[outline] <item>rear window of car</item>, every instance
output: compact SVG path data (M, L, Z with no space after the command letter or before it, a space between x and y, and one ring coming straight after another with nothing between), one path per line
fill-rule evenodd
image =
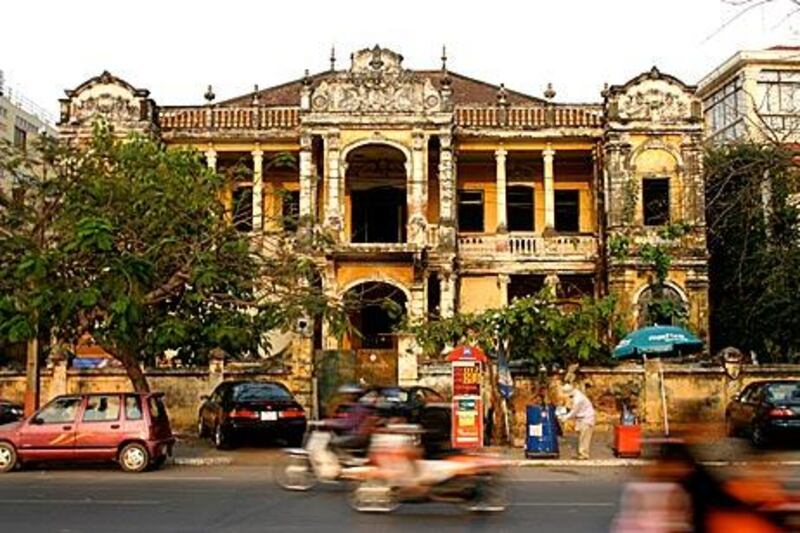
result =
M273 400L292 399L291 393L282 386L274 383L248 383L246 384L240 384L233 387L232 396L234 401L248 401Z
M86 405L83 416L83 422L102 422L115 421L119 419L120 411L120 397L117 395L102 395L100 396L88 396Z
M151 418L154 420L163 420L167 418L165 409L160 397L154 396L148 397L148 402L150 413Z
M778 402L792 401L796 401L800 400L800 382L796 383L785 383L769 385L766 390L767 399Z

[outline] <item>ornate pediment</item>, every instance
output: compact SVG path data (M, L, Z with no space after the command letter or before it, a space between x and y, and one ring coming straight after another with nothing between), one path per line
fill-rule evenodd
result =
M675 77L663 74L654 67L651 71L638 76L624 85L611 87L606 93L606 108L609 120L620 122L640 122L653 124L670 125L696 121L700 118L700 103L695 94L695 88L687 86Z
M107 121L111 124L133 128L142 127L154 122L155 105L149 98L149 91L136 88L106 71L99 76L94 77L73 90L66 91L67 98L62 100L60 126L74 126L89 125L99 118Z
M402 66L403 56L377 45L371 49L363 49L353 54L350 69L322 82L311 91L310 100L310 111L318 113L333 112L375 114L398 113L427 113L443 111L445 103L439 91L428 78L419 77Z

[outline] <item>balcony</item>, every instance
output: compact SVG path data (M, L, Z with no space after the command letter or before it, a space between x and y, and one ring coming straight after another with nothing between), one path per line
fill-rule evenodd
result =
M466 259L492 259L504 261L513 260L539 259L573 261L594 261L598 254L598 244L597 239L593 234L560 235L544 236L539 234L515 233L506 234L484 235L475 235L461 234L458 238L458 254Z

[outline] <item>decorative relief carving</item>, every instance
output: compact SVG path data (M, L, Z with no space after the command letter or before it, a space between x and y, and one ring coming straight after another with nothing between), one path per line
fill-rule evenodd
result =
M111 122L120 122L137 121L141 119L141 107L139 103L120 95L113 95L109 93L101 93L96 96L88 98L82 101L73 102L72 107L72 118L77 121L81 122L99 115Z
M640 121L662 124L674 124L693 121L696 117L694 110L697 100L694 87L687 86L672 76L662 73L654 67L651 71L644 73L621 86L614 86L605 92L606 102L606 110L611 120Z
M634 91L622 97L619 106L619 117L625 119L647 120L654 122L674 122L686 120L690 115L690 105L687 97L674 91L668 91L658 87L650 87Z
M338 74L335 78L321 82L312 92L311 107L313 112L379 113L400 112L413 112L420 113L440 111L442 107L442 96L429 79L422 79L402 67L402 56L390 50L376 46L371 49L363 49L352 56L352 65L349 71Z
M137 89L106 71L82 84L77 89L65 91L67 98L61 100L62 107L61 126L77 126L81 128L92 123L98 116L113 124L123 126L123 129L147 129L154 126L157 105L149 98L149 91L142 89Z

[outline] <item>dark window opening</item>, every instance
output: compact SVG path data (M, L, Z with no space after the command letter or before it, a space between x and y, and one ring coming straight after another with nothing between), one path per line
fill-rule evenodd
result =
M428 278L427 289L427 309L429 317L440 317L441 290L440 281L438 275L434 273L430 273Z
M508 287L508 301L510 302L516 299L537 295L542 289L544 285L544 276L540 275L511 275Z
M667 224L670 219L670 205L669 182L669 178L649 178L643 180L642 192L643 196L643 212L644 224L648 226L658 226Z
M463 190L458 192L458 225L460 231L471 232L484 232L484 212L483 191L475 190Z
M299 219L299 191L284 191L282 194L282 226L285 231L293 232L297 230Z
M593 297L595 289L595 281L593 276L589 275L576 275L565 274L559 276L559 282L557 296L561 299L581 299L587 297Z
M13 136L13 145L17 148L23 150L27 150L27 132L23 129L15 126Z
M512 186L507 188L506 193L507 217L508 231L534 231L534 209L533 188L524 186Z
M351 241L355 243L401 243L406 241L406 197L404 189L392 187L379 187L370 189L352 192L352 234Z
M233 222L236 229L243 232L249 232L253 230L253 196L251 187L237 187L233 192L233 204L232 208L233 216Z
M580 209L579 196L579 191L575 190L558 190L554 192L554 205L555 229L557 232L576 233L580 231L579 218Z

